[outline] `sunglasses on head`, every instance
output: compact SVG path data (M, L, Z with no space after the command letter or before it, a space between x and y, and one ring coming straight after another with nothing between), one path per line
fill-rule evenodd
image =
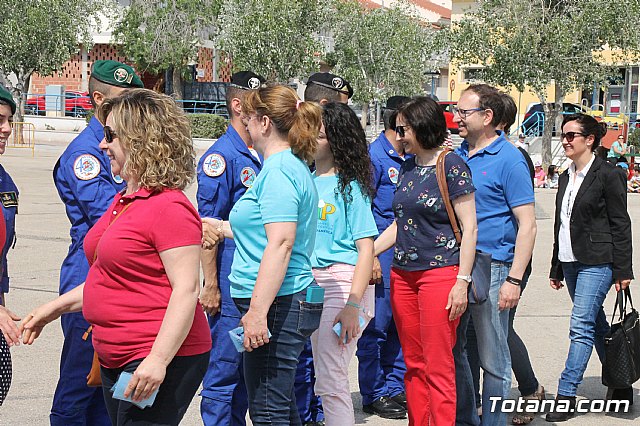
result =
M104 126L104 137L107 143L112 143L114 139L115 137L116 139L117 135L109 126Z
M583 133L570 131L570 132L565 133L561 133L561 141L566 139L568 143L569 142L572 142L577 135L581 136L586 137L587 135Z
M406 128L407 128L411 127L409 125L405 125L399 126L397 125L395 129L396 133L401 137L405 137L406 132Z

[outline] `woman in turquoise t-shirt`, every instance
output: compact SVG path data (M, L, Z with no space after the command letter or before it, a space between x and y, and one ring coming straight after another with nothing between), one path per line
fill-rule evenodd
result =
M264 158L263 168L249 188L233 207L230 216L231 229L224 223L225 236L234 238L236 246L230 277L231 295L242 316L241 323L244 333L244 378L247 390L250 417L254 424L300 424L294 393L295 374L299 356L307 339L319 324L323 304L306 302L307 289L314 281L311 265L317 219L318 196L308 166L316 150L318 133L321 123L321 110L318 105L308 102L301 102L291 88L276 84L248 92L242 106L245 124L256 149ZM205 222L219 227L222 223L208 218Z
M319 196L317 229L314 252L312 257L313 273L318 284L325 289L324 304L320 326L311 337L316 375L315 393L321 397L327 426L355 424L348 377L348 366L356 351L358 337L374 313L374 287L369 285L373 261L373 239L378 233L371 209L371 203L374 193L366 137L356 115L348 106L338 103L324 105L323 122L318 139L318 150L315 157L316 165L314 180ZM339 323L340 337L333 329Z

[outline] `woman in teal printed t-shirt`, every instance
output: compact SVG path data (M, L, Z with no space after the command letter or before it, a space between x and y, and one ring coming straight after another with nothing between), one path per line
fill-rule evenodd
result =
M230 216L231 229L224 225L226 237L233 237L237 247L235 252L230 276L231 294L242 316L241 323L244 330L244 377L247 390L250 416L253 424L301 424L296 405L294 389L295 374L299 356L307 339L318 326L323 304L306 302L307 289L314 281L311 264L316 232L318 196L308 165L314 158L321 121L321 109L317 104L300 101L292 89L281 85L272 85L249 92L243 104L244 121L256 149L265 159L262 169L252 185L233 207ZM221 226L214 220L206 220L214 226Z
M316 165L314 180L320 200L318 206L318 221L314 254L312 258L313 272L317 282L325 290L324 305L320 326L311 336L316 374L315 393L322 397L326 426L353 425L355 421L348 377L348 366L356 351L358 337L374 313L374 287L369 285L373 261L373 239L378 233L371 209L371 201L374 194L366 137L356 115L348 106L338 103L324 105L323 122L318 139L318 150L315 157ZM340 336L333 328L339 324Z

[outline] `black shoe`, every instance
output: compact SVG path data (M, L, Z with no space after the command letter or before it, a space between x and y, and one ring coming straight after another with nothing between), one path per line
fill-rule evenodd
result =
M554 411L548 412L545 418L547 422L563 422L575 417L576 399L575 395L572 397L560 395L557 395L555 401ZM566 401L570 402L569 403L568 410L567 409ZM555 411L559 408L563 409L560 411ZM559 405L559 401L563 401L560 406Z
M407 403L406 394L407 393L403 392L391 397L391 401L392 400L401 406L406 410L407 408Z
M627 388L619 389L608 388L606 396L606 400L610 400L627 401L629 402L629 406L633 405L634 393L634 389L631 387Z
M390 419L404 419L407 413L406 409L390 398L386 396L383 396L376 400L371 404L367 405L363 405L363 412L370 414L375 414L383 418Z

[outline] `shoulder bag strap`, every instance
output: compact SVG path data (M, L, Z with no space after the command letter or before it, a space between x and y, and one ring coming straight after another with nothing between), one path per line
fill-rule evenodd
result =
M445 163L445 157L451 151L445 148L439 155L436 162L436 176L438 184L445 207L458 245L461 243L461 232L453 208L449 195L448 185L446 180Z

